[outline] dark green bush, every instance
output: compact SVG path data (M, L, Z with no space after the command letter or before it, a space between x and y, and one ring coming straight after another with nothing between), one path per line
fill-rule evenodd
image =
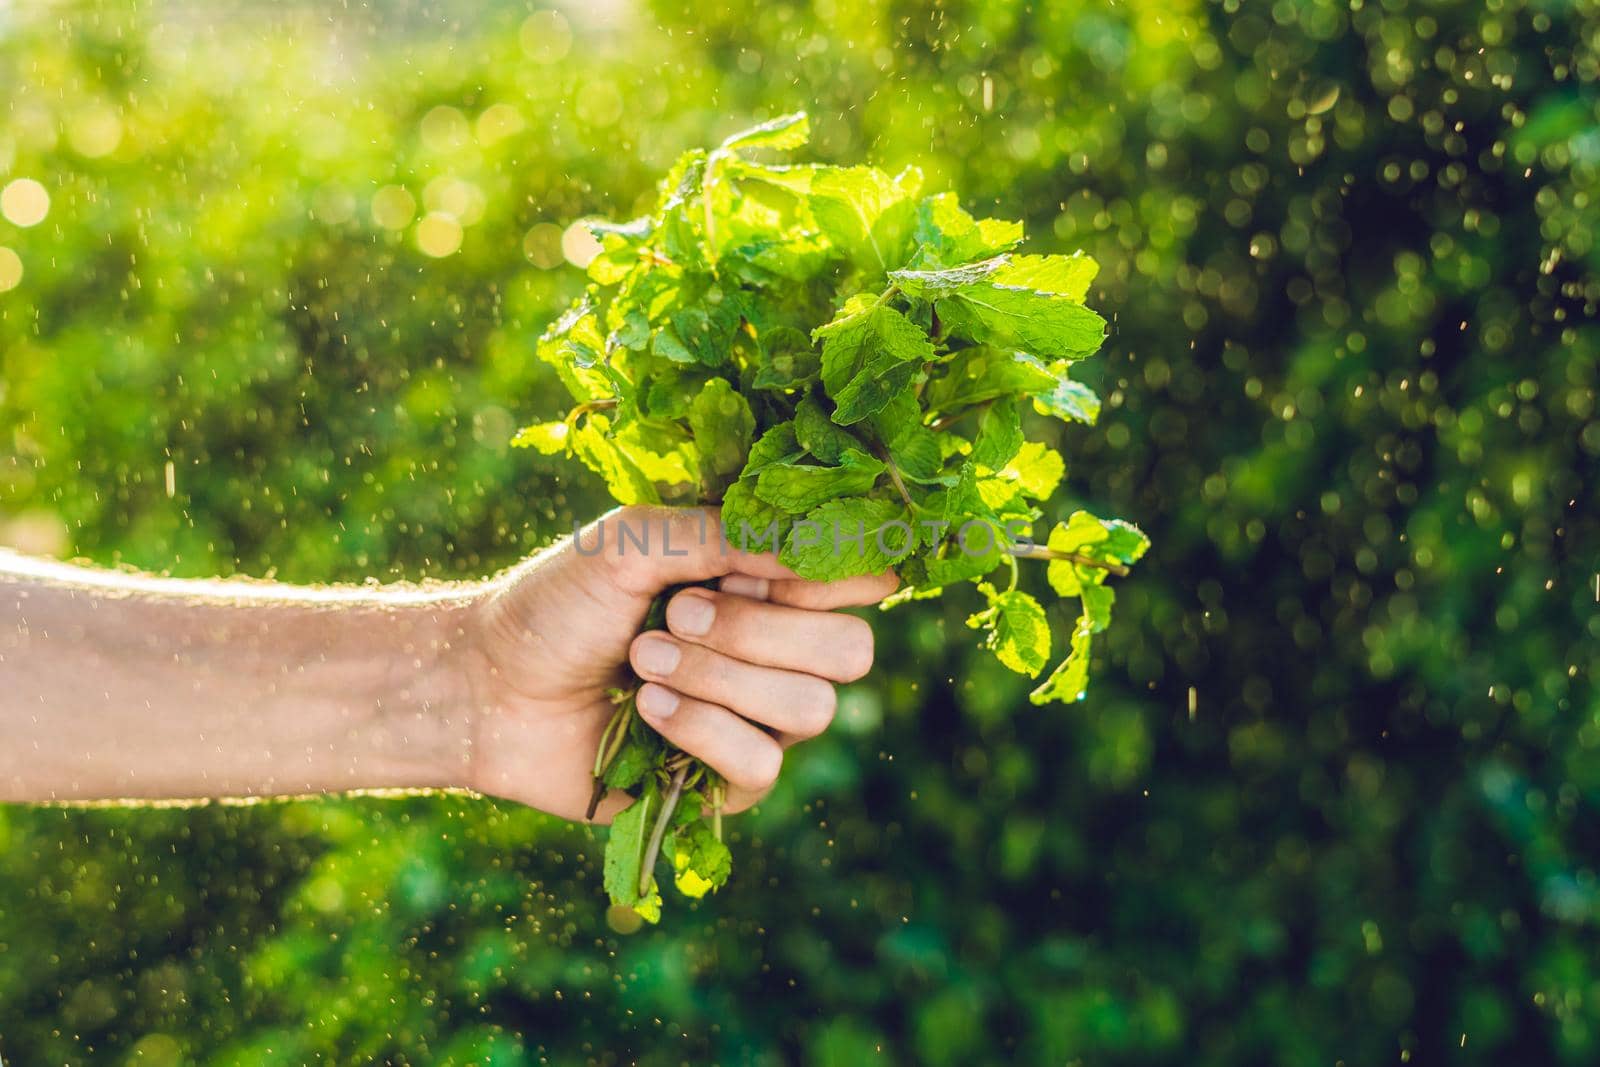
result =
M1600 1054L1600 12L1592 2L1361 0L1087 7L1006 0L573 8L562 14L70 8L0 10L0 182L42 181L52 197L44 222L0 222L0 531L35 549L178 572L272 574L291 581L467 575L498 569L600 507L601 491L584 472L505 447L511 428L554 409L530 342L580 283L560 266L560 232L584 214L627 215L678 150L797 106L814 114L820 154L837 161L916 162L981 210L1026 219L1037 251L1084 247L1104 265L1094 302L1116 314L1105 354L1086 367L1109 401L1100 427L1065 433L1080 502L1137 519L1156 551L1122 590L1088 702L1065 711L1028 706L1023 682L964 650L968 604L912 611L880 629L882 667L790 769L772 801L734 824L738 873L731 888L632 937L609 932L584 829L456 796L155 810L0 810L0 1053L8 1063L1590 1063ZM464 220L459 249L436 259L413 223L392 229L408 199ZM453 240L449 222L422 232L434 252Z

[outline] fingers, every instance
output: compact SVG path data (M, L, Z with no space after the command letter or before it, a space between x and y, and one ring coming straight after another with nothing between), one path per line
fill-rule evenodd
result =
M797 607L818 610L871 606L882 600L898 587L898 579L892 571L881 575L867 575L827 583L795 579L772 579L740 573L729 574L720 581L720 588L726 593Z
M873 634L867 622L852 616L793 607L693 587L678 593L667 605L666 618L668 630L677 637L749 663L815 675L836 682L853 682L868 673L873 659Z
M732 658L704 646L681 641L662 631L652 631L636 638L630 651L630 662L642 679L664 685L677 693L726 708L751 721L758 722L778 732L783 743L790 743L819 735L832 722L837 702L834 686L816 675L760 666Z
M677 693L661 685L647 683L638 691L637 702L640 713L666 740L703 761L737 789L759 794L770 788L775 781L782 764L783 753L778 741L759 727L721 706Z

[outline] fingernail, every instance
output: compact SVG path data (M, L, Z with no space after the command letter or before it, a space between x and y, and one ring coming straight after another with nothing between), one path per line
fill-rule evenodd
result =
M649 636L640 639L635 648L634 658L636 667L644 674L657 677L664 677L671 674L680 662L681 653L677 646L664 638Z
M669 689L658 685L646 684L639 691L636 699L639 710L648 720L661 721L671 717L678 707L679 697Z
M723 592L748 598L763 600L767 599L770 589L770 583L767 579L741 574L729 574L721 580L720 587Z
M670 626L675 632L689 636L702 636L708 632L715 618L715 607L707 597L689 594L683 594L674 598L668 605L668 618Z

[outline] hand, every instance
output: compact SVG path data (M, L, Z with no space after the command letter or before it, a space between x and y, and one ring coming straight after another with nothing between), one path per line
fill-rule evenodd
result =
M591 772L600 734L613 708L606 690L629 684L628 665L645 682L638 695L639 713L670 742L705 762L729 783L728 811L749 807L770 789L778 774L786 747L824 731L836 711L835 685L866 675L873 661L873 634L866 621L831 610L876 604L898 584L892 573L823 584L800 579L773 557L725 549L716 510L630 507L611 512L570 541L514 570L469 608L463 662L475 709L468 785L574 820L583 818L593 787ZM639 634L653 600L670 585L720 578L719 591L695 587L678 592L667 605L666 629ZM608 821L629 799L613 792L601 805L596 821ZM647 538L645 549L622 537L624 531Z

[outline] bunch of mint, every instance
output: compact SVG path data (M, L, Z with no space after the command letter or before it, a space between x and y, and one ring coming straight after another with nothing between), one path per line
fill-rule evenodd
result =
M1077 511L1039 543L1027 536L1065 473L1061 454L1024 436L1024 411L1092 424L1100 401L1067 371L1103 343L1105 321L1082 303L1098 267L1085 255L1017 255L1021 224L969 216L951 193L922 196L918 171L764 162L809 140L808 119L795 113L682 156L665 179L654 214L628 223L591 225L604 250L588 265L590 288L542 337L538 349L577 401L562 420L526 427L515 443L576 456L603 478L619 503L720 504L728 540L750 550L772 549L801 576L826 581L896 568L904 583L894 602L931 597L957 582L974 582L986 605L967 621L1007 668L1037 677L1052 657L1052 632L1045 605L1018 585L1018 558L1045 559L1051 589L1080 603L1065 657L1032 693L1034 703L1082 699L1092 635L1108 626L1114 595L1106 577L1123 574L1149 545L1137 527ZM724 785L713 771L667 744L639 718L630 690L621 692L595 762L596 803L607 789L628 791L637 799L614 819L605 857L605 885L613 901L656 921L662 905L654 872L664 853L681 891L696 898L727 880L732 860L720 832Z

